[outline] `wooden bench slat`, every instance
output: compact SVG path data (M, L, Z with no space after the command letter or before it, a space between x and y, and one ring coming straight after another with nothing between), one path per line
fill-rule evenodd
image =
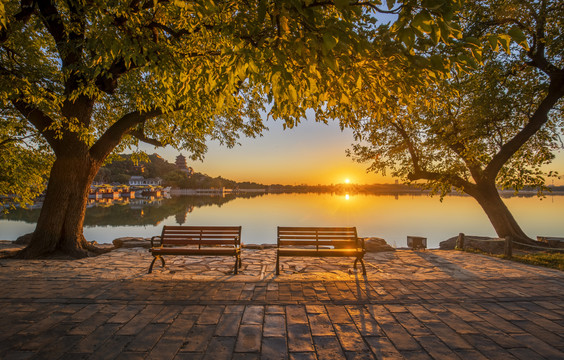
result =
M221 240L211 241L201 240L179 239L170 239L162 243L162 245L187 245L187 244L207 246L220 245L228 245L235 246L237 243L233 240Z

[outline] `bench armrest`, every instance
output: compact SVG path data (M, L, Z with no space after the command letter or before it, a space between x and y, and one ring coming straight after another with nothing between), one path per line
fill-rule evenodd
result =
M162 246L161 240L162 242L161 236L153 236L151 239L151 248L155 247L154 242L155 239L159 239L159 243L161 243L158 245Z

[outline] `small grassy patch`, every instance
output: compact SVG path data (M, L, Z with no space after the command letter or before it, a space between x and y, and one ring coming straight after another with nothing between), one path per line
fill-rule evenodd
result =
M564 253L549 253L545 252L531 253L514 253L511 260L527 264L541 266L560 270L564 272ZM468 248L463 250L463 251L482 254L505 259L507 258L504 255L492 254L479 250L475 249L470 249Z
M512 258L512 260L528 264L542 266L556 269L564 271L564 254L560 253L531 253L533 254L515 255Z

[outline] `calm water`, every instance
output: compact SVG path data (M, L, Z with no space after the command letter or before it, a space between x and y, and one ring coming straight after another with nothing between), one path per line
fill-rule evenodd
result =
M84 232L87 239L107 243L118 237L131 236L149 237L160 234L163 225L243 225L242 239L244 243L276 243L276 226L356 226L359 236L372 236L384 238L393 246L406 247L406 236L410 235L427 237L429 248L436 248L440 242L459 233L487 236L496 236L485 214L472 198L463 196L448 196L441 203L438 197L429 197L425 195L348 195L314 194L269 194L244 197L229 195L224 198L205 196L182 196L150 202L137 199L128 204L94 205L87 209ZM564 236L564 195L553 195L540 200L536 197L511 197L504 200L528 236ZM20 235L33 231L40 210L18 210L0 218L0 240L14 240Z

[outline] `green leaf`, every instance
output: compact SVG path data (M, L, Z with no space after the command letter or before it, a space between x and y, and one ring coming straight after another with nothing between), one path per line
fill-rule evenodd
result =
M504 50L509 54L510 52L510 46L511 38L509 35L501 34L497 36L499 42Z
M349 6L349 0L335 0L334 2L336 7L339 9L343 9Z
M393 9L394 6L396 2L395 0L386 0L387 6L389 10Z
M521 31L521 29L516 26L513 26L508 32L508 34L512 39L515 42L526 50L529 50L529 48L525 34Z
M338 38L331 34L325 33L323 35L323 40L324 48L329 51L330 50L334 48L337 44L338 42Z
M488 41L492 50L496 52L499 50L499 46L498 37L497 35L489 35L488 37Z
M411 24L412 27L422 32L427 34L431 33L434 22L430 14L426 11L422 11L415 16Z
M409 28L406 28L399 31L398 36L401 42L409 49L413 47L415 40L415 35L413 30Z

